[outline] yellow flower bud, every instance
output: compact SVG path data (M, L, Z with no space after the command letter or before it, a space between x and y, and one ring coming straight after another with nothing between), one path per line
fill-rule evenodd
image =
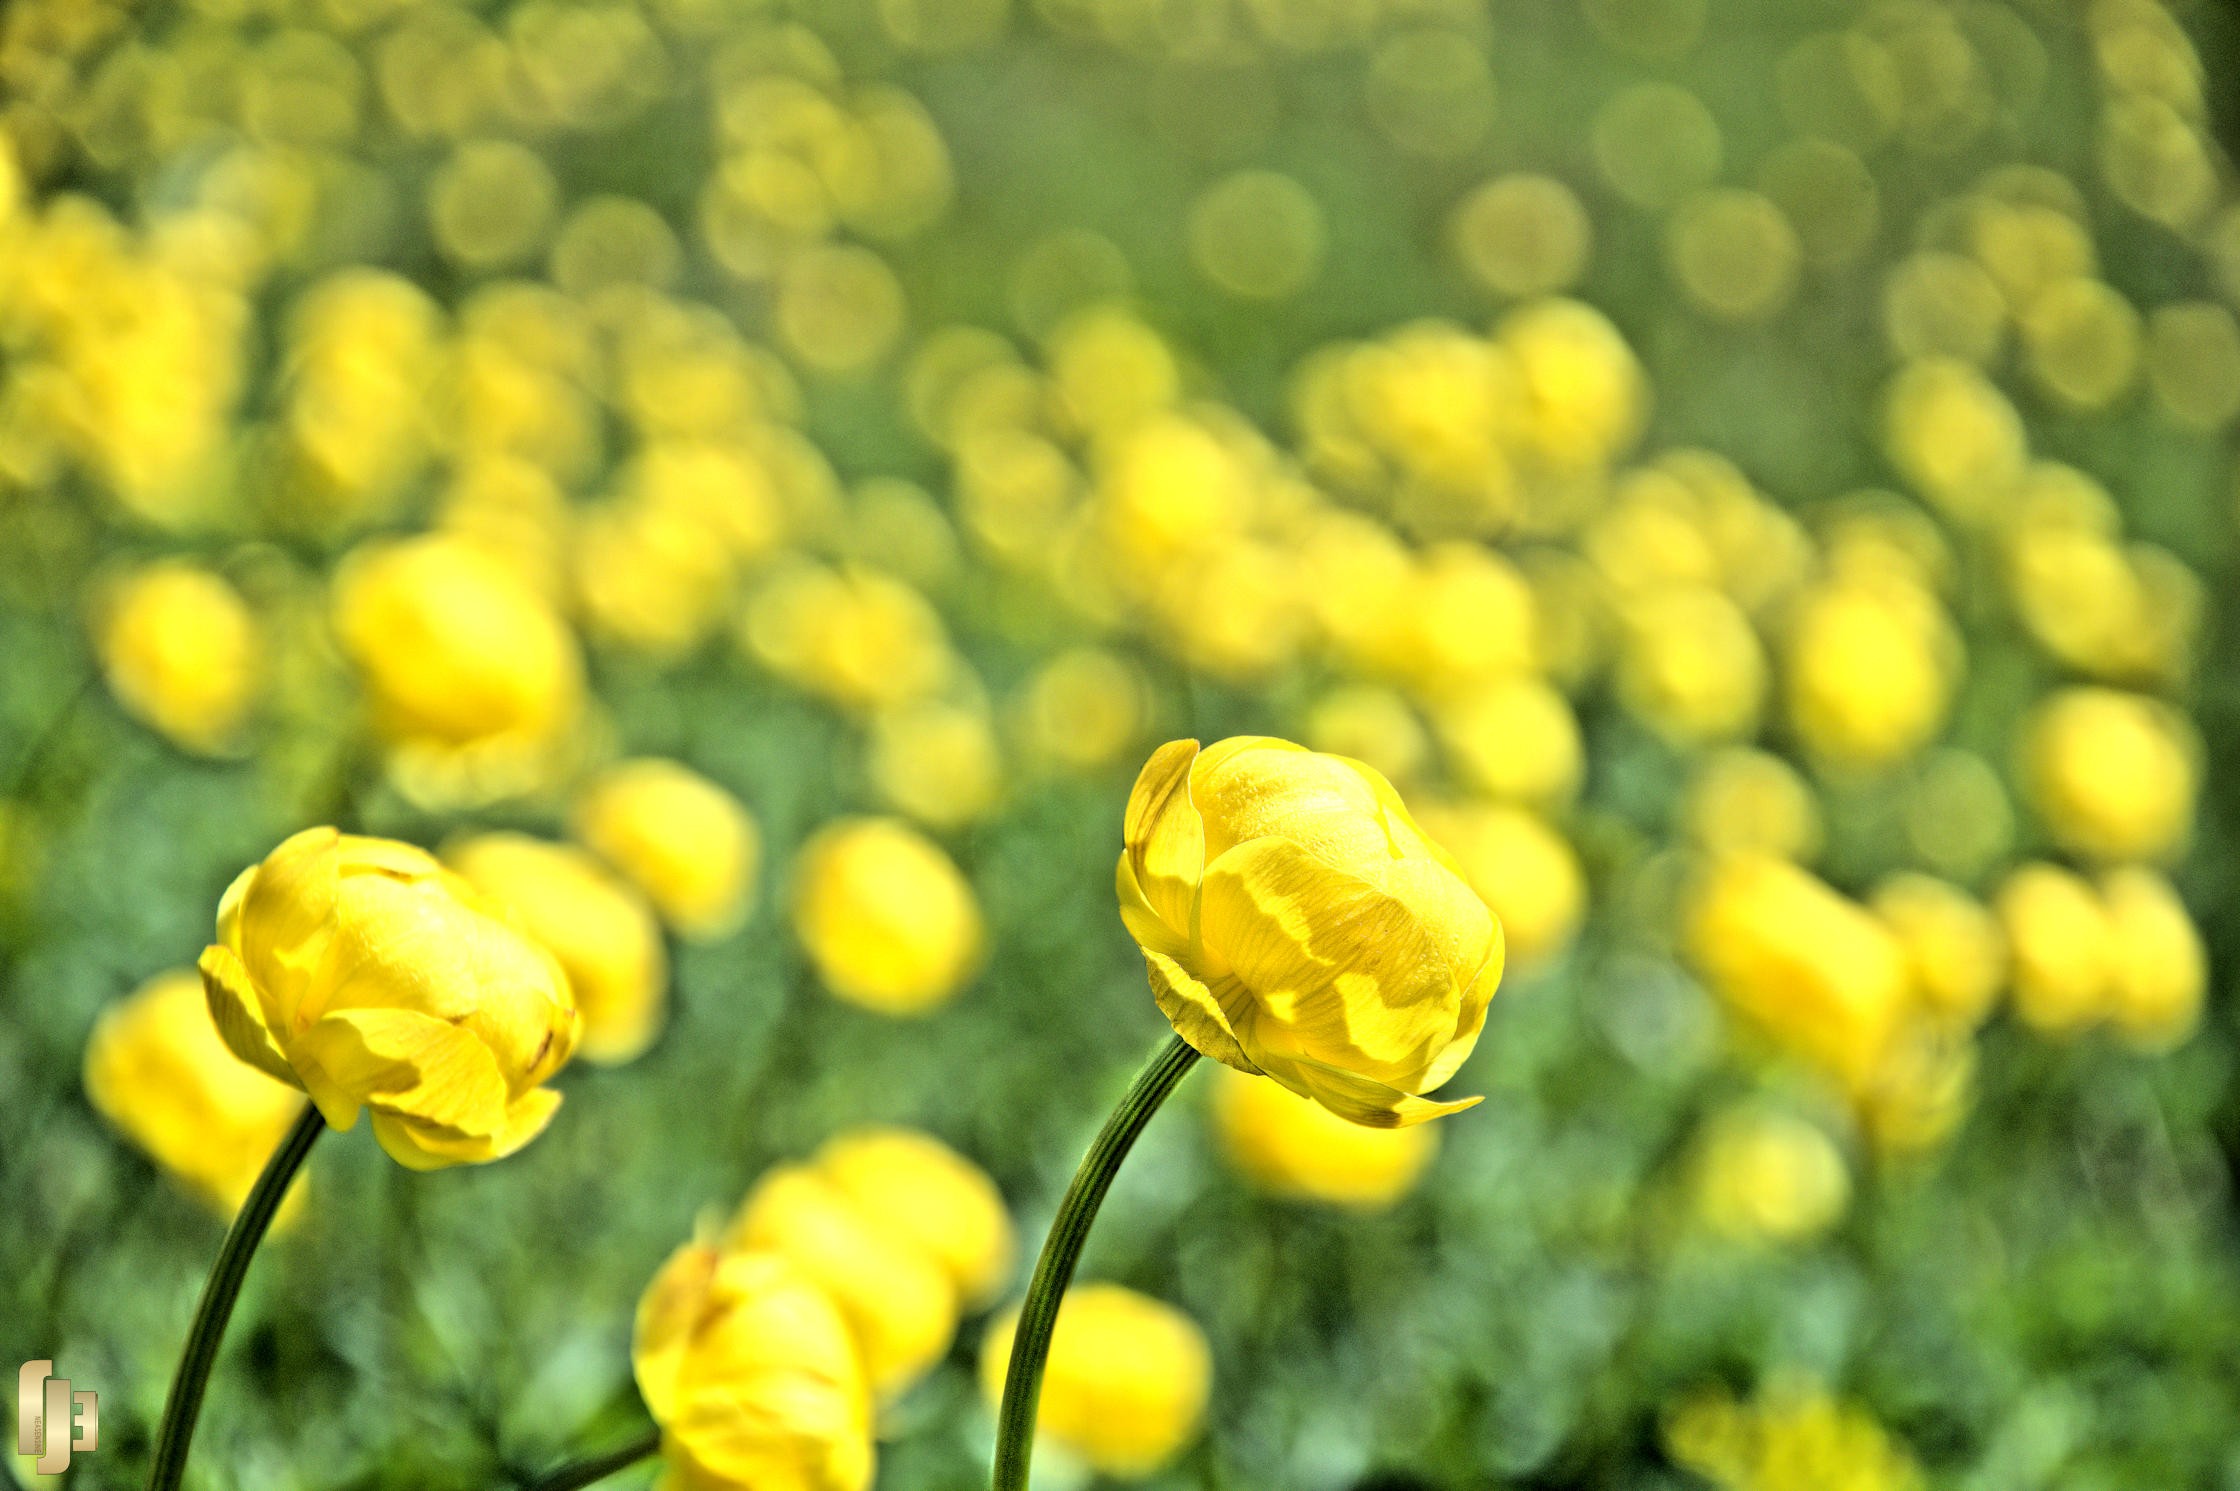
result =
M575 639L547 604L507 563L461 538L432 535L365 546L345 560L335 580L334 622L342 647L362 669L382 731L399 744L464 747L497 741L534 746L549 741L573 723L583 702L582 664Z
M1173 741L1152 754L1130 794L1116 882L1123 920L1144 953L1158 1005L1192 1047L1244 1072L1265 1074L1355 1123L1393 1128L1456 1111L1477 1101L1434 1102L1421 1095L1446 1083L1474 1047L1502 968L1502 928L1447 854L1421 832L1386 779L1365 765L1266 737L1235 737L1202 751L1196 741Z
M1903 873L1886 879L1871 895L1869 904L1905 949L1915 996L1931 1015L1954 1026L1969 1030L1982 1023L2005 982L2008 955L2000 925L1989 911L1960 888L1924 874Z
M1395 1204L1411 1190L1437 1151L1437 1130L1427 1125L1378 1130L1351 1123L1272 1081L1225 1069L1213 1096L1213 1118L1225 1152L1236 1169L1267 1192L1369 1211Z
M966 1304L981 1304L994 1297L1010 1279L1015 1259L1015 1240L1010 1216L993 1181L971 1161L926 1134L902 1128L866 1127L839 1134L819 1148L814 1162L816 1170L886 1234L912 1242L942 1267Z
M719 785L675 762L653 758L624 761L601 772L578 797L572 818L575 835L637 886L672 927L691 940L712 940L733 931L744 918L760 871L761 841L756 824L743 805Z
M1002 787L1004 763L987 713L978 705L921 699L879 711L871 723L867 771L884 801L924 823L953 828L981 817L993 806Z
M796 868L795 929L828 989L844 999L893 1016L924 1014L953 998L977 969L983 952L983 924L971 887L945 852L898 820L865 818L837 821L805 844Z
M1544 819L1524 808L1480 803L1425 811L1420 820L1426 832L1451 852L1466 881L1494 913L1503 933L1506 955L1517 967L1532 967L1564 950L1576 934L1585 915L1588 890L1584 871L1570 843Z
M2013 1000L2018 1015L2027 1024L2045 1033L2068 1034L2098 1021L2106 1011L2114 955L2113 936L2104 905L2088 884L2069 870L2037 862L2020 867L2002 884L1994 903L2011 950Z
M1661 735L1685 745L1750 734L1757 724L1765 690L1767 669L1763 648L1745 613L1727 596L1705 585L1670 585L1626 601L1623 613L1625 636L1617 667L1617 691L1627 707Z
M1686 790L1681 815L1692 838L1714 852L1758 852L1805 863L1815 858L1821 849L1824 832L1818 802L1806 781L1782 758L1747 747L1728 747L1706 755Z
M1457 774L1472 786L1492 796L1539 804L1563 802L1575 795L1584 773L1584 750L1577 719L1564 696L1537 678L1513 678L1474 688L1442 704L1434 714L1439 735Z
M838 1306L856 1342L871 1386L880 1395L898 1395L942 1357L953 1339L959 1315L958 1292L940 1263L878 1217L857 1207L843 1190L808 1166L786 1164L766 1172L746 1197L724 1241L727 1249L776 1253L825 1290Z
M1161 1302L1115 1285L1091 1283L1071 1287L1059 1306L1038 1409L1037 1432L1108 1477L1148 1476L1172 1461L1199 1433L1211 1389L1211 1356L1202 1331L1185 1314ZM1000 1401L1018 1317L1014 1310L993 1324L983 1341L980 1368L983 1391L991 1406Z
M1775 1113L1732 1112L1713 1121L1698 1160L1697 1203L1706 1220L1719 1231L1737 1238L1778 1242L1802 1241L1820 1235L1839 1218L1850 1200L1850 1179L1842 1154L1820 1127L1800 1119Z
M2024 726L2021 745L2026 791L2060 844L2077 853L2105 860L2161 859L2177 851L2186 839L2193 816L2197 749L2182 720L2168 707L2145 697L2094 687L2062 689L2038 707Z
M104 598L97 624L97 647L109 688L126 710L186 750L209 754L232 746L254 700L258 683L260 646L255 621L238 593L218 575L184 561L153 562L116 582Z
M85 1053L83 1076L88 1098L111 1124L202 1200L228 1216L237 1210L304 1104L302 1095L234 1056L214 1025L199 977L192 970L174 970L157 976L98 1016ZM301 1181L290 1192L290 1204L299 1204Z
M2172 885L2156 871L2135 866L2111 871L2101 885L2110 935L2111 1019L2118 1032L2134 1045L2150 1050L2168 1049L2187 1039L2199 1021L2206 992L2207 962L2201 935Z
M857 1351L840 1311L822 1289L787 1260L768 1253L724 1251L694 1242L676 1251L649 1284L637 1311L631 1358L640 1392L658 1425L674 1491L867 1491L873 1467L871 1400Z
M889 705L926 694L937 688L953 662L940 616L922 594L900 579L863 567L838 572L803 562L777 571L750 599L741 636L749 654L787 681L852 707Z
M1814 753L1838 764L1870 768L1888 765L1920 749L1943 724L1961 661L1957 636L1933 596L1913 583L1899 578L1862 576L1825 585L1805 598L1791 624L1786 668L1791 714L1799 735Z
M1688 950L1715 992L1781 1046L1858 1091L1870 1081L1897 1033L1909 991L1904 949L1874 916L1809 873L1785 861L1761 854L1735 854L1713 864L1697 892L1686 929Z
M445 850L444 858L461 877L497 905L504 907L555 956L566 975L582 1018L581 1055L602 1064L628 1062L644 1052L661 1031L667 1017L667 955L655 917L640 896L583 851L509 832L478 834Z
M416 1170L487 1161L513 1153L542 1131L560 1104L560 1094L540 1085L563 1066L575 1047L580 1023L567 979L552 955L421 849L317 828L299 832L237 878L220 901L217 943L205 950L200 965L212 1014L229 1047L244 1060L307 1091L329 1124L347 1131L370 1108L376 1138L394 1159Z

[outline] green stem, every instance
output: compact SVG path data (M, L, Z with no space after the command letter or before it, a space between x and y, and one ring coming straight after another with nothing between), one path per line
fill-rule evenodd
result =
M1015 1330L1000 1410L993 1476L993 1491L1023 1491L1027 1484L1042 1380L1059 1307L1099 1208L1119 1168L1145 1126L1199 1056L1178 1034L1161 1043L1140 1071L1086 1153L1062 1201L1039 1258Z
M660 1430L655 1428L638 1439L605 1454L565 1465L529 1485L526 1491L577 1491L660 1452L662 1438Z
M199 1411L222 1338L255 1251L265 1235L287 1189L325 1125L316 1106L307 1104L264 1168L231 1225L204 1288L169 1394L156 1442L149 1491L175 1491L181 1481Z

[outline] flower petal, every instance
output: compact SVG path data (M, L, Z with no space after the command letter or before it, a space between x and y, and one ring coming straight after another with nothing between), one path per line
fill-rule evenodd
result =
M1151 987L1159 1007L1185 1041L1202 1054L1249 1074L1260 1071L1245 1051L1228 1016L1208 986L1193 977L1172 958L1147 946L1143 949Z
M1137 878L1131 856L1124 850L1118 858L1115 874L1115 889L1121 917L1129 933L1142 948L1159 951L1172 959L1185 956L1189 948L1186 930L1167 925L1150 904Z
M1305 847L1332 865L1356 873L1393 857L1370 786L1340 758L1318 754L1289 742L1266 737L1233 737L1208 748L1191 767L1190 794L1204 821L1204 853L1209 863L1237 845L1261 837L1281 836Z
M315 1022L298 1042L298 1058L315 1101L324 1085L383 1112L435 1130L435 1138L495 1140L508 1126L506 1085L491 1051L474 1033L417 1011L393 1009L339 1009ZM313 1083L311 1068L325 1081Z
M716 1248L690 1242L678 1248L661 1267L641 1297L635 1315L631 1352L634 1375L647 1408L657 1422L665 1423L673 1416L689 1348L702 1316L719 1261Z
M198 964L212 1018L229 1049L244 1061L285 1082L299 1087L303 1085L268 1029L246 969L232 949L218 944L206 948Z
M1467 1109L1483 1101L1478 1095L1451 1101L1437 1101L1413 1095L1342 1069L1310 1059L1266 1060L1266 1074L1286 1087L1313 1100L1337 1116L1368 1128L1406 1127Z
M1188 791L1199 744L1193 739L1167 742L1151 755L1132 789L1124 816L1123 839L1140 894L1153 913L1178 935L1188 937L1190 908L1205 861L1204 827Z

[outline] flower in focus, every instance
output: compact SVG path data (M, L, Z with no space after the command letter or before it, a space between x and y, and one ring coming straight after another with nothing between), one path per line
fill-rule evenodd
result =
M567 978L551 954L424 851L396 842L316 828L299 832L236 878L219 904L216 942L200 961L210 1009L226 1042L240 1058L307 1091L329 1124L347 1131L370 1108L376 1139L397 1162L417 1170L488 1161L513 1153L542 1131L560 1104L560 1094L540 1085L567 1063L580 1024Z
M174 970L157 976L98 1016L85 1053L83 1075L88 1098L111 1124L200 1198L228 1216L238 1209L303 1105L302 1095L237 1058L214 1026L199 977L190 970ZM290 1190L283 1219L300 1203L301 1180Z
M744 918L760 869L761 834L745 807L722 787L676 762L648 758L625 761L602 771L579 795L572 817L575 836L632 881L680 936L711 941L732 931Z
M1269 1076L1354 1123L1393 1128L1457 1111L1477 1101L1436 1102L1421 1095L1446 1083L1474 1047L1502 969L1502 929L1450 856L1423 834L1385 778L1360 763L1264 737L1235 737L1202 751L1196 741L1173 741L1152 754L1130 795L1116 880L1123 920L1144 953L1158 1005L1193 1048L1241 1071Z
M1193 1440L1201 1427L1211 1387L1211 1356L1203 1334L1195 1323L1173 1307L1116 1285L1090 1283L1069 1288L1058 1311L1040 1397L1037 1435L1078 1456L1097 1472L1114 1477L1144 1477L1162 1468ZM982 1343L980 1370L983 1393L991 1406L1000 1402L1016 1327L1016 1311L993 1323Z
M2059 691L2036 709L2023 728L2022 752L2026 790L2062 847L2092 858L2113 861L2160 859L2178 850L2190 830L2196 790L2195 745L2175 711L2149 698L2096 687L2078 687Z
M445 849L444 860L466 881L494 903L507 909L557 960L566 975L582 1019L581 1055L601 1064L626 1062L642 1054L659 1034L667 1016L667 954L653 914L638 894L583 851L510 832L478 834Z
M502 773L501 788L512 788L576 721L583 703L582 663L575 639L555 612L507 563L470 542L441 534L366 545L346 559L335 578L334 624L343 648L362 670L381 732L402 750L444 758L465 754Z
M944 851L909 826L893 819L860 818L831 823L804 846L797 864L794 910L795 929L828 989L845 1000L891 1015L925 1014L954 996L977 969L983 950L983 921L970 885Z
M1721 1232L1734 1238L1780 1242L1805 1241L1822 1233L1841 1216L1850 1198L1850 1178L1842 1155L1820 1126L1782 1114L1744 1111L1725 1114L1711 1124L1698 1158L1697 1203L1706 1221Z
M259 680L260 648L256 622L239 594L220 576L188 562L167 560L148 565L118 580L103 598L97 621L97 647L108 686L125 709L184 749L204 754L219 753L234 743L254 700Z
M944 1268L965 1304L982 1304L994 1297L1011 1278L1017 1248L1011 1218L992 1179L969 1160L928 1135L899 1127L864 1127L837 1134L820 1148L813 1163L820 1174L884 1231L912 1242Z
M1225 1153L1237 1170L1269 1193L1369 1211L1395 1204L1412 1189L1437 1151L1437 1130L1426 1125L1380 1130L1351 1123L1268 1079L1224 1069L1213 1099L1214 1122Z
M631 1358L641 1395L662 1432L666 1491L866 1491L872 1475L871 1399L856 1348L838 1308L820 1287L783 1257L691 1243L675 1252L651 1281L637 1308Z

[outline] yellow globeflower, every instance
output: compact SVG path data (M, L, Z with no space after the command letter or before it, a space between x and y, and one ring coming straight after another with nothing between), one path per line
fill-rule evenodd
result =
M859 1208L843 1190L808 1166L786 1165L769 1170L750 1191L725 1238L727 1248L778 1253L824 1289L839 1307L855 1339L871 1386L881 1395L899 1394L942 1357L953 1338L960 1310L957 1290L942 1265L882 1216Z
M100 1014L87 1045L82 1075L89 1100L115 1128L208 1204L228 1215L237 1210L304 1103L301 1094L237 1058L217 1031L197 974L183 969L160 974Z
M2161 859L2180 849L2190 830L2196 787L2195 746L2181 718L2167 706L2145 697L2097 687L2073 687L2056 693L2035 710L2023 730L2022 746L2025 786L2034 805L2062 846L2077 853L2105 860Z
M1584 749L1577 718L1565 696L1538 678L1519 677L1475 687L1440 705L1433 714L1439 735L1458 775L1476 789L1497 797L1541 804L1566 801L1576 793L1584 773Z
M660 1430L669 1472L664 1491L867 1491L873 1469L872 1402L857 1351L838 1308L824 1291L788 1261L769 1253L724 1251L694 1242L674 1253L650 1283L637 1308L631 1359L640 1391Z
M307 1091L329 1125L348 1130L370 1108L376 1138L394 1159L417 1170L508 1156L541 1132L560 1104L560 1094L540 1085L566 1063L576 1044L580 1023L566 976L550 954L424 851L404 844L317 828L299 832L234 880L219 905L216 944L204 950L200 965L212 1013L227 1043L240 1058Z
M1435 841L1451 852L1465 880L1493 912L1502 930L1506 957L1517 967L1531 967L1565 950L1578 931L1585 915L1588 889L1584 870L1571 844L1542 817L1525 809L1502 804L1473 803L1423 811L1420 822Z
M805 844L796 867L795 929L827 987L844 999L887 1014L912 1015L928 1012L953 997L976 970L983 950L983 921L970 885L940 848L897 819L859 818L833 823Z
M1763 647L1743 610L1721 592L1703 585L1669 585L1628 601L1624 608L1625 638L1618 662L1616 684L1621 702L1659 734L1683 744L1729 739L1752 732L1758 721L1766 685L1767 667Z
M1981 1023L2004 985L2007 972L2007 949L1999 923L1989 910L1957 886L1921 873L1899 873L1880 883L1868 903L1905 949L1915 996L1930 1014L1953 1026L1971 1029Z
M2001 885L1994 903L2012 953L2012 1000L2023 1022L2047 1033L2066 1034L2094 1023L2105 1015L2115 954L2114 935L2104 904L2087 883L2070 871L2048 864L2036 863L2021 866Z
M1783 1047L1857 1090L1865 1087L1883 1060L1903 1019L1909 988L1904 949L1873 915L1806 871L1770 855L1736 854L1715 862L1696 895L1687 930L1689 951L1714 991Z
M1258 1186L1274 1194L1369 1210L1391 1206L1411 1190L1437 1151L1437 1130L1425 1125L1399 1129L1373 1129L1354 1124L1266 1079L1224 1069L1212 1103L1216 1127L1230 1162Z
M583 696L582 664L576 640L550 606L506 562L470 542L440 534L367 545L346 559L335 580L334 623L342 645L363 671L381 728L398 743L459 747L497 740L533 743L548 740L574 721Z
M928 1135L903 1128L864 1127L839 1134L821 1146L813 1162L818 1172L886 1233L912 1242L942 1267L966 1304L986 1303L1009 1282L1016 1254L1012 1220L993 1181L969 1160Z
M1069 1288L1058 1311L1041 1393L1037 1433L1072 1452L1101 1474L1128 1478L1148 1476L1171 1462L1200 1432L1211 1388L1211 1357L1203 1333L1191 1319L1169 1305L1118 1286L1092 1283ZM991 1406L1000 1400L1016 1327L1016 1311L994 1322L983 1341L980 1366L982 1389Z
M631 880L681 936L710 941L731 932L744 919L760 868L761 834L745 806L719 785L677 763L655 757L623 761L599 773L577 798L571 820L577 837Z
M506 908L552 953L567 976L582 1018L581 1054L587 1061L621 1063L641 1055L659 1034L667 1018L667 955L654 915L637 893L581 850L508 832L478 834L445 850L450 867L493 902Z
M1842 1154L1819 1126L1785 1114L1741 1111L1724 1114L1711 1124L1698 1160L1697 1203L1706 1220L1718 1230L1736 1238L1782 1242L1803 1241L1819 1235L1840 1218L1850 1198L1850 1179Z
M1824 833L1818 801L1802 775L1779 757L1747 747L1727 747L1705 756L1682 796L1682 818L1690 835L1705 848L1718 852L1759 852L1802 862L1814 860L1821 849Z
M109 688L126 710L186 750L213 754L233 744L253 702L258 683L260 645L255 620L237 592L220 576L186 561L156 561L120 579L103 598L97 621L97 648Z
M1130 794L1116 879L1123 919L1144 953L1158 1005L1193 1048L1242 1071L1266 1074L1351 1121L1375 1127L1403 1126L1455 1111L1479 1101L1434 1102L1421 1095L1446 1083L1474 1046L1502 968L1502 929L1448 854L1423 835L1386 779L1365 765L1266 737L1235 737L1202 751L1196 741L1173 741L1153 753Z
M1871 768L1901 760L1926 744L1944 722L1959 667L1959 639L1932 595L1906 580L1860 577L1824 586L1803 599L1789 631L1786 674L1791 714L1799 735L1815 754L1842 765Z
M2189 1037L2200 1018L2206 990L2207 962L2201 935L2173 887L2158 872L2134 865L2110 872L2101 885L2110 936L2110 1017L2117 1031L2133 1044L2152 1050L2173 1047Z

